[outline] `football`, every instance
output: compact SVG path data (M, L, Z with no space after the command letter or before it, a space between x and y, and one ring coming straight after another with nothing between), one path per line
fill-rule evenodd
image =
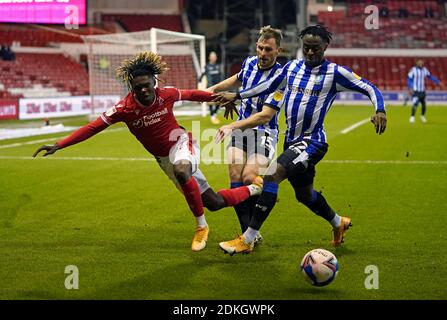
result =
M315 249L308 252L303 258L300 265L301 271L305 279L310 283L315 286L325 286L331 283L335 279L339 269L339 265L337 259L333 253L324 249Z

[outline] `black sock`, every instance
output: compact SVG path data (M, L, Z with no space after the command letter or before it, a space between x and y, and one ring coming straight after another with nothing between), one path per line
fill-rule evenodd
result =
M250 202L250 198L233 207L235 210L238 217L241 228L242 234L247 229L250 221L250 210L251 206Z
M251 197L235 206L234 207L235 210L240 224L242 233L247 229L250 221L250 208L251 204L250 201ZM232 182L231 184L231 188L237 188L243 186L243 182Z
M252 229L259 230L264 222L267 218L269 214L272 210L276 203L278 188L278 184L272 182L264 183L263 191L256 204L253 211L253 215L250 221L249 225Z
M415 116L417 107L417 104L414 104L412 107L412 111L411 116Z
M318 192L314 190L312 190L312 198L310 201L306 202L300 201L305 205L312 211L326 220L330 222L335 216L335 213L328 204L324 197Z
M247 201L249 202L249 212L250 210L249 217L249 221L250 221L254 214L254 210L257 203L260 197L260 195L256 195L258 196L254 196L250 197Z

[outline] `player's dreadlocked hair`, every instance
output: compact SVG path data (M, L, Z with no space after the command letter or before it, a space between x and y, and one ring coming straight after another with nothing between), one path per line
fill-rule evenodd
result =
M146 51L136 54L133 58L124 60L121 64L116 70L116 76L119 81L126 84L129 89L131 89L131 82L134 77L144 75L152 76L156 78L156 74L157 75L161 74L167 70L166 63L161 61L161 57L155 53Z
M300 31L299 36L300 40L301 39L306 35L308 34L321 37L324 40L329 44L331 39L332 39L332 33L328 31L326 27L317 24L317 25L310 26L306 27Z

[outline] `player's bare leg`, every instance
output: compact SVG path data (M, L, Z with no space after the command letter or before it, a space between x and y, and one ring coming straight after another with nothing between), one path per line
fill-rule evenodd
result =
M207 189L206 191L202 193L202 201L204 206L211 211L216 211L225 207L231 206L235 206L240 203L246 200L252 196L259 195L262 191L263 179L259 177L254 180L252 184L249 185L231 189L224 189L214 192L212 188Z

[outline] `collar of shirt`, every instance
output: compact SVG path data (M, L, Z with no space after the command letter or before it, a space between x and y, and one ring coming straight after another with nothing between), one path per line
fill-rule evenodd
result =
M147 106L141 104L133 93L129 93L125 100L126 100L125 106L124 108L125 112L133 112L136 110L141 110L145 108L151 107L155 104L158 99L158 94L157 89L154 89L154 98L151 104Z

